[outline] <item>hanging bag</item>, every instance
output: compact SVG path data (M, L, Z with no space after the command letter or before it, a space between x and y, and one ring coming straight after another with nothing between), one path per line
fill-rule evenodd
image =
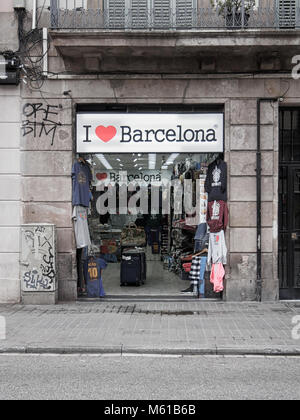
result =
M130 244L137 245L144 245L146 242L146 236L144 228L140 227L137 227L135 223L131 223L123 229L121 236L121 241L122 245L132 245Z

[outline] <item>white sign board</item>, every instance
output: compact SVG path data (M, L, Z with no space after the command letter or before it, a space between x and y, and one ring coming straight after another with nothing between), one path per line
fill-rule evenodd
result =
M77 153L203 153L214 153L223 152L224 138L224 113L77 113L76 136Z

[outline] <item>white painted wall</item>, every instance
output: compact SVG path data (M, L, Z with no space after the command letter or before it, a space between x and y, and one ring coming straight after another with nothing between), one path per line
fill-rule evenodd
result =
M20 225L21 221L21 186L20 163L20 88L14 86L0 85L0 217L0 303L17 302L20 300L19 258Z
M0 3L0 12L11 12L13 9L13 0L1 0Z

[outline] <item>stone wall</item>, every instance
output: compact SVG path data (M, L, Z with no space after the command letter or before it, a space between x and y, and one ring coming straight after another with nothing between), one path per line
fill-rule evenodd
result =
M56 225L57 229L58 273L59 295L60 300L76 299L76 275L75 246L73 238L71 214L72 210L71 174L73 141L72 132L72 105L70 99L63 99L61 96L55 99L48 99L46 93L44 98L32 98L25 90L22 96L22 117L21 146L23 186L22 192L23 204L23 215L24 223L52 223Z
M256 149L257 140L256 111L256 100L249 99L239 100L233 99L231 103L230 116L231 120L230 131L230 208L230 287L227 291L227 299L234 300L255 299L256 279ZM277 115L278 111L277 104L268 103L262 103L261 112L262 185L262 262L263 298L273 300L278 298L277 266L272 262L277 260L277 179L277 152L278 148L277 125Z

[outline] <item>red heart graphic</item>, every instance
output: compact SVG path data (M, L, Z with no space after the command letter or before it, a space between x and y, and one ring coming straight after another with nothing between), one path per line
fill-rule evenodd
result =
M104 141L105 143L108 142L116 135L117 131L115 127L113 126L112 126L105 127L101 125L97 127L95 131L100 140Z
M105 173L98 173L97 172L96 177L98 180L103 180L107 178L107 174Z

